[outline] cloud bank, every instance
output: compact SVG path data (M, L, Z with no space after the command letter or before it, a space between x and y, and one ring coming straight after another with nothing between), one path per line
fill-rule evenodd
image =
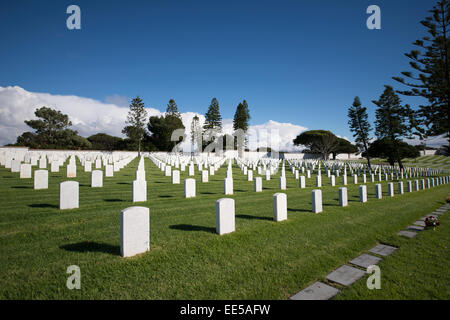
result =
M30 92L18 86L0 87L0 145L15 142L17 137L26 131L31 131L29 127L25 125L24 120L35 119L34 111L38 108L44 106L59 110L63 113L68 115L73 124L72 129L77 130L81 136L87 137L93 134L102 132L116 136L124 137L121 131L124 126L128 111L126 98L117 95L113 95L106 98L106 102L88 98L70 95L55 95L47 93L40 93ZM294 146L292 140L301 132L308 128L290 123L282 123L271 120L262 124L250 126L248 131L250 150L259 146L268 146L283 151L292 151L298 150L302 148ZM185 112L181 114L183 123L186 129L187 140L189 140L191 121L195 115L199 116L201 126L205 119L203 115L193 112ZM233 123L231 119L223 119L223 133L233 133ZM155 108L146 108L149 116L160 116L165 113ZM184 151L190 151L190 141L186 141L181 144Z

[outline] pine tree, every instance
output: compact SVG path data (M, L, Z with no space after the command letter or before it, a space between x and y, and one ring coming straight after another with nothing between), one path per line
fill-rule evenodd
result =
M180 119L181 119L181 115L178 109L177 105L173 99L170 99L169 102L168 106L167 104L166 114L172 116L176 117Z
M206 114L205 115L205 122L203 127L205 135L204 143L206 143L209 141L215 141L216 137L221 133L222 127L222 118L220 114L219 108L219 104L216 98L213 98Z
M138 156L140 156L141 144L145 131L145 127L147 115L144 104L140 97L135 97L132 101L130 105L130 109L127 116L126 124L129 124L121 132L125 134L133 141L138 144Z
M249 126L248 122L250 118L250 116L248 106L246 100L243 100L243 102L238 104L234 117L233 122L233 129L236 130L241 129L245 132L247 132Z
M415 113L416 121L413 123L417 133L421 139L428 136L434 136L446 133L449 139L449 143L448 147L450 147L450 40L449 36L450 32L450 2L447 0L440 0L430 11L431 15L420 22L426 28L430 36L423 37L421 40L417 40L413 43L420 50L414 50L404 55L410 59L410 66L416 71L416 75L408 71L402 72L402 75L410 79L411 82L407 82L403 77L393 77L393 79L411 88L410 90L401 91L397 91L398 93L409 96L417 96L422 97L428 100L428 105L422 106Z
M385 85L385 89L378 101L374 100L372 102L379 107L376 111L375 132L378 139L382 139L386 138L390 140L394 146L393 151L394 153L393 158L397 160L400 168L402 169L403 167L399 153L397 152L400 139L403 137L409 137L411 131L411 127L408 121L409 117L410 109L408 105L402 106L400 99L391 86Z
M371 170L370 157L368 152L369 144L369 133L371 129L370 123L368 121L367 107L362 107L360 100L357 95L354 99L353 105L349 108L348 113L349 120L348 122L350 129L353 133L353 137L355 137L355 141L359 149L365 151L366 156L368 163L369 170Z
M204 129L214 129L219 131L217 132L220 132L222 128L222 118L220 114L219 108L219 104L216 98L213 98L206 114L205 115L205 120Z
M202 135L199 118L197 115L195 115L192 120L191 125L191 136L192 150L194 150L195 143L197 146L197 148L201 148L202 147L201 140L201 135Z

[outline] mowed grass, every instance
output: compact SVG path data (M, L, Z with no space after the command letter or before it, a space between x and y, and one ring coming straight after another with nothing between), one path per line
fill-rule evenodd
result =
M395 234L422 216L441 206L450 190L449 185L387 198L387 182L382 181L384 194L382 200L375 199L374 183L368 183L368 203L359 203L358 188L349 176L349 206L345 208L338 207L338 190L342 177L337 178L337 187L331 187L328 178L322 175L324 212L315 215L311 211L311 192L315 184L315 176L307 180L307 189L298 189L298 180L286 169L288 190L283 191L288 195L288 221L273 223L272 195L279 191L277 174L269 181L263 180L263 193L253 192L253 182L249 182L235 165L233 169L234 187L234 198L236 202L236 232L221 236L215 234L215 201L223 196L223 180L226 169L225 165L206 183L201 183L200 174L196 169L197 198L184 199L184 184L174 185L149 159L145 159L148 188L148 202L136 204L131 203L132 183L138 163L137 158L112 178L104 178L104 188L90 188L90 173L84 173L79 163L76 181L80 181L80 209L59 211L59 183L65 180L65 165L59 173L49 173L49 190L33 190L33 179L20 179L8 169L0 168L0 228L1 250L0 299L285 299L317 280L324 279L328 273L380 242L402 246L405 242ZM133 205L141 205L150 207L151 251L132 258L120 258L120 210ZM436 261L428 259L420 260L422 273L430 263L442 266L441 273L435 274L448 282L449 259L439 246L430 248ZM81 270L81 290L68 290L66 268L71 265L78 265ZM434 288L418 286L416 296L423 292L425 297L449 299L448 289L438 286ZM448 232L436 232L437 240L448 246ZM411 290L399 291L395 298L411 298ZM187 177L187 172L182 172L182 180ZM356 292L348 298L359 297Z
M449 172L450 166L450 157L442 155L430 155L426 156L422 156L415 158L408 158L402 159L402 164L407 167L420 168L424 168L443 169ZM375 158L371 158L371 164L376 165L385 165L389 166L387 159ZM367 159L360 159L358 160L351 160L347 162L358 162L362 163L367 164Z

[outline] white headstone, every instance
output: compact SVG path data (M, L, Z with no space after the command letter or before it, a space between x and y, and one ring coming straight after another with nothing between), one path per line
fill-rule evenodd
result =
M128 257L149 251L150 249L150 208L134 206L125 209L121 211L120 220L120 239L121 257Z
M135 180L133 181L132 194L132 201L135 202L140 202L147 201L147 182L144 180Z
M165 166L165 176L171 176L171 166L167 166L169 165Z
M317 175L316 178L316 185L317 187L321 187L322 186L322 182L321 175Z
M359 188L359 192L360 202L367 202L367 189L366 185L361 185Z
M247 170L247 181L252 181L253 179L253 171L251 170Z
M189 198L197 196L196 195L196 186L195 184L196 180L192 178L189 178L184 181L184 184L185 198Z
M226 198L222 198L216 201L216 233L220 235L230 233L235 231L235 204L234 199Z
M412 182L411 181L407 181L407 192L412 192Z
M21 164L20 169L20 176L18 176L22 179L27 178L31 178L32 176L31 168L31 164Z
M393 197L394 195L394 187L392 182L389 182L388 185L388 193L390 197Z
M312 210L314 213L318 213L322 212L322 191L318 189L314 189L316 190L312 190Z
M340 187L339 190L339 202L340 206L347 206L348 204L348 199L347 188L345 187Z
M92 170L92 162L90 161L85 161L84 166L84 171L87 172L91 172Z
M107 164L105 167L105 176L108 177L113 177L114 175L113 165Z
M55 160L54 159L51 163L51 172L59 172L59 161Z
M231 178L225 178L224 181L224 194L227 195L232 195L233 193L233 179Z
M208 170L202 170L201 173L202 171L201 179L202 183L205 183L209 181L208 178L209 178L208 174Z
M378 199L382 199L382 188L381 184L375 184L375 197Z
M21 161L17 159L13 159L15 160L12 160L11 165L11 172L20 172L20 169Z
M180 184L180 171L178 170L173 170L172 173L172 184Z
M305 176L300 176L299 179L299 187L301 188L305 188L306 186L306 181Z
M103 187L103 171L101 170L93 170L91 173L91 187Z
M254 191L257 192L262 192L262 178L260 177L256 177L254 180Z
M76 165L74 164L69 164L68 163L67 168L66 174L67 178L72 178L76 177Z
M34 189L48 189L48 171L46 170L38 170L34 171Z
M280 190L285 190L286 188L286 180L285 176L280 176L279 181L279 186Z
M287 195L283 193L275 193L273 196L273 205L274 221L279 222L285 220L287 220Z
M404 193L404 190L403 183L404 182L400 181L398 183L398 192L400 195Z
M66 181L61 183L60 184L60 197L59 206L60 210L78 208L79 206L79 183L76 181Z

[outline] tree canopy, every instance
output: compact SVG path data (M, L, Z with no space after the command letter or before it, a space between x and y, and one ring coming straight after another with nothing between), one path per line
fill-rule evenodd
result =
M399 156L401 159L408 158L414 158L419 157L420 153L417 148L406 143L402 141L398 141L395 145L392 140L388 138L385 138L376 140L370 144L368 151L371 157L375 157L386 158L392 167L398 159Z
M404 95L424 97L429 103L426 105L420 105L418 110L414 112L414 123L415 132L421 139L430 136L434 136L446 133L449 140L448 146L450 146L450 39L449 35L450 31L450 2L447 0L440 0L430 11L431 15L420 22L427 30L428 35L413 43L417 48L404 55L410 60L409 66L414 70L401 72L404 77L394 77L392 78L410 88L402 91L396 91Z
M316 153L321 154L323 159L328 159L330 153L334 152L338 146L338 142L337 138L331 131L323 130L310 130L302 133L296 137L293 141L294 145L303 145L309 149L312 153Z
M145 125L147 116L147 112L145 109L144 103L141 98L137 97L131 101L129 112L128 112L126 123L127 124L122 131L125 135L137 144L138 153L140 156L141 146L141 142L144 136L145 132Z
M371 130L371 126L368 120L367 108L362 106L360 100L358 96L356 96L352 105L348 110L348 114L350 131L353 132L353 136L355 139L356 145L358 149L365 152L368 163L369 170L371 168L370 161L370 157L368 152L369 142L369 134Z
M39 119L27 120L23 121L36 132L26 132L17 138L16 145L23 146L27 146L31 148L60 149L91 149L91 143L85 138L78 135L77 131L69 129L72 124L68 116L56 110L44 106L35 110L35 116Z

